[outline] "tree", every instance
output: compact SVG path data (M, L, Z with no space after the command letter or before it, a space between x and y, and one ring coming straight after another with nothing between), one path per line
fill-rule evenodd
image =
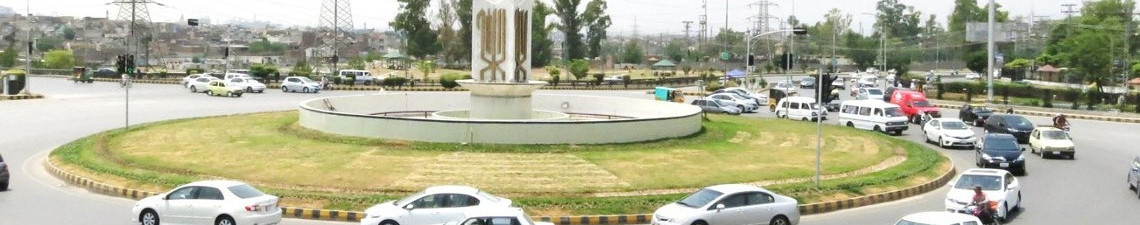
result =
M547 25L546 18L553 13L551 8L541 1L535 1L532 18L532 51L531 68L541 68L547 66L552 59L553 50L552 52L553 41L549 39L550 32L555 28Z
M460 59L469 59L471 47L472 35L471 25L472 21L472 8L473 0L453 0L453 4L455 7L456 16L459 22L460 27L458 35L461 44L459 46L457 50L458 54L465 56Z
M860 70L867 69L865 68L873 67L877 57L878 57L878 41L874 38L865 37L860 34L852 32L850 32L846 34L845 33L844 38L847 49L842 53L848 58L853 61Z
M297 63L291 70L290 74L294 76L301 76L308 77L311 75L312 71L312 67L307 64L308 63L300 62L302 63Z
M44 55L43 63L46 68L57 69L70 69L77 64L75 58L73 54L70 50L51 50Z
M269 42L266 38L262 38L260 41L249 43L249 52L256 54L263 54L270 55L283 54L287 50L288 46L281 43L277 43Z
M1112 47L1109 34L1093 31L1086 31L1066 39L1062 44L1068 50L1064 57L1064 63L1077 71L1077 73L1083 75L1082 80L1087 83L1105 84L1106 80L1111 77L1110 70L1112 67L1112 59L1110 55L1104 53L1109 52ZM1102 85L1098 85L1097 88L1099 91Z
M44 37L36 40L35 45L36 50L41 51L48 51L58 49L62 47L61 45L62 41L61 39L54 37Z
M665 47L665 54L666 58L678 63L682 61L686 54L685 47L685 40L675 39L668 43Z
M251 65L249 69L250 75L261 78L264 80L269 80L270 75L278 73L277 67L271 64L262 64L258 63L260 64L255 64Z
M582 59L573 60L570 66L570 70L571 74L575 77L575 80L579 80L587 75L589 71L590 67L589 61Z
M558 25L558 29L564 34L565 41L563 50L566 51L567 59L581 59L585 57L585 53L580 32L584 20L580 16L577 10L581 0L554 0L555 8L555 13L559 18L561 23Z
M601 42L607 37L606 29L612 25L612 22L610 16L606 15L607 4L605 0L592 0L587 5L585 10L582 14L582 22L586 24L588 29L587 35L588 53L588 58L593 59L601 56Z
M66 40L75 40L76 36L76 34L75 30L69 27L64 27L62 31L63 33L63 38Z
M621 62L626 63L638 64L643 63L644 51L640 45L640 40L636 39L631 39L625 44L623 54L622 52Z
M366 69L366 65L365 67L366 62L364 57L359 56L351 58L347 62L349 69L362 70Z
M417 70L421 71L423 74L423 80L427 80L427 78L430 73L434 71L435 67L434 62L429 60L424 60L417 62L416 66Z
M987 59L987 50L984 43L968 43L964 36L967 24L971 22L981 22L988 21L988 9L979 7L976 0L955 0L955 8L949 17L948 26L949 32L953 34L951 43L966 44L957 54L967 64L967 68L975 72L986 73ZM1000 11L1000 4L995 6L995 22L1005 22L1008 18L1008 12Z
M17 61L18 61L17 56L18 58L18 51L11 47L8 47L2 51L4 52L0 52L0 67L9 68L14 67Z
M922 32L920 21L921 12L916 11L913 6L906 5L898 2L898 0L880 0L876 5L877 10L875 26L877 32L881 33L885 32L889 37L912 37Z
M397 0L400 4L400 12L396 17L389 25L396 30L406 34L407 54L422 59L429 55L433 55L439 52L441 47L438 38L437 32L431 28L430 22L425 18L426 14L426 10L430 4L430 0Z
M460 38L458 32L454 28L456 14L454 9L455 7L451 0L439 0L438 18L438 23L437 28L439 37L439 41L444 61L448 64L459 61L464 58L470 57L470 55L463 55L464 51L459 51L461 43L458 39Z

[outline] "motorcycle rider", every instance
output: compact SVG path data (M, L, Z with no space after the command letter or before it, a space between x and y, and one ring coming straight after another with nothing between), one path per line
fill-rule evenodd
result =
M978 210L981 210L982 213L978 215L979 219L985 224L993 223L992 218L993 213L997 210L993 210L992 202L988 198L982 191L982 188L979 186L975 186L974 190L975 194L972 199L972 203L978 206Z
M1066 130L1069 126L1070 125L1066 118L1064 114L1058 113L1053 118L1053 125L1054 127L1059 129Z

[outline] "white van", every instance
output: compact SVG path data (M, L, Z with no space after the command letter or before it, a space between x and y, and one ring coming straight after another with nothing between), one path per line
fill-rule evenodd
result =
M839 122L845 126L850 127L887 133L894 133L898 135L909 128L907 123L908 119L899 107L896 105L877 100L848 100L841 104L839 116Z
M339 70L339 76L343 82L348 82L350 78L355 78L355 84L372 85L373 83L373 77L369 71L359 70Z
M821 118L826 121L826 111L822 110L820 106L816 103L814 98L794 96L792 97L788 97L781 99L776 108L776 114L777 118L786 118L794 120L815 121Z

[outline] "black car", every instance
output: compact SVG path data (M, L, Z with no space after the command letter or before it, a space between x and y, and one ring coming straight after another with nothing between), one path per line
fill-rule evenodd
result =
M1026 174L1025 158L1023 154L1025 148L1021 148L1015 137L1009 134L1001 134L992 133L982 136L976 145L976 165L983 168L998 168L1007 170L1017 174Z
M102 68L92 72L93 76L94 76L98 78L120 78L120 76L116 70L109 68Z
M8 164L4 162L3 158L4 157L0 156L0 190L7 190L9 185L10 174L8 168Z
M964 104L959 113L959 119L965 122L970 123L975 125L973 126L981 126L982 123L992 115L993 115L993 111L983 105L975 104Z
M995 133L1010 134L1017 138L1018 143L1028 143L1029 134L1031 133L1035 125L1023 116L1010 114L994 114L984 121L983 130L986 133Z

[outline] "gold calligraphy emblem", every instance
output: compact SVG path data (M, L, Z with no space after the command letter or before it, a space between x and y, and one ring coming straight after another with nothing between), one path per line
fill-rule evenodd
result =
M525 65L528 55L528 46L529 40L528 36L530 32L528 28L531 21L528 18L528 12L521 10L516 10L514 15L515 37L515 73L515 82L525 82L528 80L526 67L530 65Z
M476 18L477 25L481 32L481 38L480 59L487 63L487 67L480 70L479 77L481 81L506 81L506 71L500 68L500 65L506 62L506 19L506 13L504 9L480 10Z

